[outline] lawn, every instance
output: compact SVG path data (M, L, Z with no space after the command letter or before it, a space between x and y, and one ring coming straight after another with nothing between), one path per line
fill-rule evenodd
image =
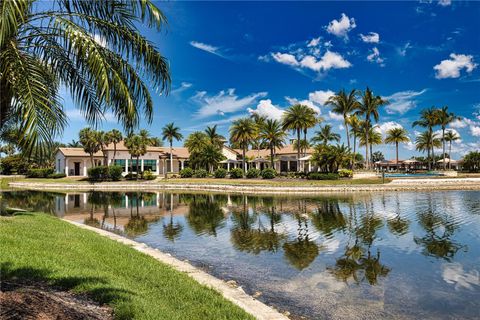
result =
M85 293L95 301L109 305L113 308L116 319L252 319L254 318L225 299L217 292L201 285L186 275L171 268L140 252L87 230L80 229L57 218L39 213L26 213L10 217L0 217L0 235L1 251L0 258L2 279L17 278L46 282L54 286L80 293Z

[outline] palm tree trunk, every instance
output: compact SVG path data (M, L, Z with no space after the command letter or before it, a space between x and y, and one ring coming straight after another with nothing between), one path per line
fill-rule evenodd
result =
M449 141L449 161L448 168L450 171L451 167L451 149L452 141Z
M426 148L428 149L427 156L428 169L430 172L431 168L430 154L431 150L430 147Z
M114 150L113 159L112 160L113 164L115 164L116 152L116 144L114 141Z
M356 152L356 137L354 134L353 141L353 154L352 169L355 169Z
M303 151L303 156L306 156L306 150L307 134L307 129L304 129L304 139L305 143Z
M348 123L347 116L344 116L344 123L346 131L347 143L348 148L350 149L350 139L349 134ZM350 169L354 168L353 167L353 159L351 159L350 162Z
M442 127L442 139L443 155L443 170L446 170L446 165L445 158L446 160L446 155L445 150L446 152L445 137L445 127Z
M270 144L270 150L271 162L271 166L274 170L274 148L272 144Z
M246 148L245 144L243 144L242 149L242 164L243 176L245 176L246 170L246 158L245 160L246 154Z
M369 117L367 114L366 121L366 133L365 131L366 138L366 142L365 140L366 146L366 169L368 170L370 167L370 161L368 153L369 145Z
M298 171L300 167L300 129L297 129L297 166L296 171Z
M90 153L90 157L92 169L95 165L94 164L93 153Z
M170 172L173 172L173 157L172 144L173 140L170 140Z
M398 172L399 170L398 162L399 160L399 145L397 141L396 143L396 167Z
M431 150L432 154L432 170L435 170L435 166L436 162L435 164L434 148L433 143L432 144L432 152Z

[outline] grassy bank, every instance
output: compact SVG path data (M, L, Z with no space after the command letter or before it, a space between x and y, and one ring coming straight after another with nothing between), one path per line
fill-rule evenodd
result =
M54 217L39 213L32 214L28 213L10 217L0 217L0 236L1 250L0 259L2 280L14 277L45 281L55 286L81 293L85 293L94 300L112 306L117 319L254 319L249 315L228 301L215 291L202 286L186 275L126 246L100 236L90 231L80 229Z

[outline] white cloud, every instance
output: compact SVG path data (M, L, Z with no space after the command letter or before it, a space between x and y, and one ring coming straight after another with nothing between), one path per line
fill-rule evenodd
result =
M470 132L472 135L476 137L480 137L480 126L471 126L470 128Z
M368 34L364 35L365 34L360 34L360 36L363 42L370 43L379 43L380 39L380 37L378 33L374 32L369 32Z
M334 113L331 111L328 112L329 119L336 121L344 121L343 115L337 114L338 113Z
M220 48L207 44L200 42L195 41L191 41L190 44L192 46L198 49L214 54L218 56L223 57L223 56L219 51Z
M438 2L438 6L439 5L444 7L452 5L451 4L451 0L439 0Z
M456 119L448 125L450 126L450 127L459 129L467 127L468 124L463 120L465 119Z
M177 94L186 90L191 87L192 87L192 83L184 82L182 82L180 86L180 87L177 88L172 90L171 93L173 94Z
M285 64L292 66L297 66L300 64L299 63L294 55L286 53L282 53L276 52L278 53L272 53L272 58L273 56L274 60L280 63Z
M375 126L374 130L381 133L383 137L385 137L388 130L395 128L403 128L403 126L402 125L398 123L393 121L389 121L381 124L379 124L376 126Z
M313 110L318 114L322 113L321 112L320 108L311 101L309 100L301 100L287 96L285 98L291 106L292 105L299 104L304 105L311 108Z
M309 100L319 105L324 105L327 100L336 93L331 90L319 90L317 91L316 91L309 93L309 97L308 95Z
M205 91L197 92L191 99L201 106L196 115L199 118L203 118L215 115L235 112L244 109L257 101L257 99L265 97L268 92L263 92L253 93L244 97L238 97L235 93L235 89L229 89L226 91L222 90L216 95L209 97Z
M345 39L348 39L348 32L356 27L355 19L353 18L349 18L346 14L342 13L340 19L338 20L335 19L331 21L327 27L327 32L332 34L338 37L341 37Z
M250 114L257 114L261 116L263 116L269 119L277 120L281 120L282 116L283 116L284 110L283 110L277 106L272 104L272 102L269 98L264 100L260 100L260 101L257 106L256 109L249 108L247 109Z
M468 73L473 71L477 66L473 61L473 56L471 55L458 54L452 53L450 55L450 59L443 60L432 68L437 72L435 76L437 79L452 78L456 78L460 77L460 71L465 68Z
M349 68L351 65L351 63L343 58L340 54L327 50L325 54L318 61L314 56L308 55L306 56L299 62L302 67L308 68L314 71L327 71L332 68L334 69Z
M310 40L307 46L308 47L313 47L318 46L319 43L321 39L321 37L317 37L319 38L314 38Z
M398 92L384 98L390 102L390 104L386 105L385 109L387 113L392 114L403 114L412 109L416 107L417 103L415 99L417 96L421 95L426 92L426 89L422 89L424 90L418 91L409 90Z
M371 62L375 62L383 66L384 59L380 57L380 53L377 47L375 47L372 49L372 53L367 56L367 60L368 60Z

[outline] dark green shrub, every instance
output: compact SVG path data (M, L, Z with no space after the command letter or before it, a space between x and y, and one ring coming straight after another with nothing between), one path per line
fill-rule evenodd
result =
M108 174L109 178L113 181L119 181L122 179L123 167L121 166L115 165L111 165L113 166L108 167Z
M195 169L194 176L196 178L206 178L208 176L208 172L204 169L197 169L196 171Z
M156 178L156 176L149 170L143 172L143 179L148 180L155 180Z
M227 170L223 168L218 168L214 173L215 178L225 178L227 174Z
M180 177L183 178L191 178L194 174L194 172L192 168L187 167L187 168L182 169L180 172Z
M0 171L1 173L6 175L17 174L26 174L30 167L30 164L19 155L14 155L12 156L8 156L1 159Z
M243 178L243 170L239 168L234 168L230 170L229 174L231 179L236 179Z
M31 178L46 178L50 175L54 173L54 170L51 168L40 168L38 169L31 169L27 171L26 176L26 177Z
M250 179L254 178L258 178L260 175L261 171L258 169L255 168L251 168L247 171L246 176L246 177Z
M130 172L131 173L128 173L125 177L126 180L134 180L136 179L136 175Z
M64 173L54 173L50 174L46 177L53 179L57 179L66 177L66 174Z
M277 173L273 168L265 168L265 169L261 171L261 175L263 179L272 179L276 177Z
M88 169L87 172L89 180L94 181L104 181L108 179L109 177L109 173L108 166L97 166Z
M348 169L341 169L338 171L339 177L345 178L349 178L353 177L353 171Z
M307 179L310 180L337 180L339 179L339 175L334 173L326 173L312 172L308 174Z

